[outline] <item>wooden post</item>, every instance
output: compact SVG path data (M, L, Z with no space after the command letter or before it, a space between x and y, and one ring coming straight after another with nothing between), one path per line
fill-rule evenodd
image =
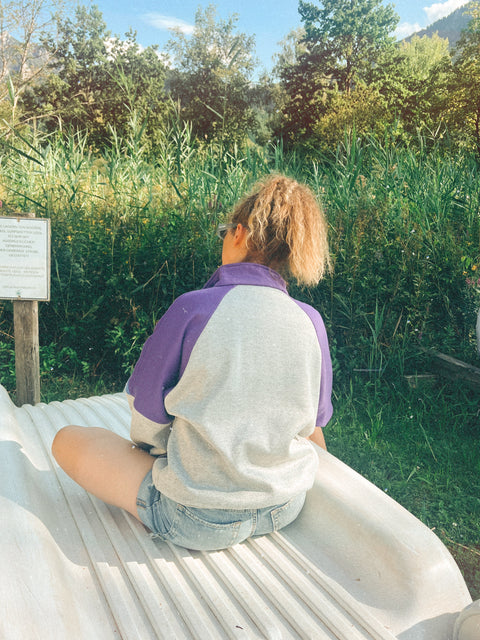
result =
M14 314L15 360L16 382L16 403L19 407L25 404L35 404L40 402L40 375L39 352L38 301L18 300L13 300ZM23 217L34 218L35 213L24 213Z
M0 220L0 298L13 301L14 328L15 342L16 402L19 407L25 404L37 404L40 400L40 382L38 300L50 300L50 227L48 219L31 220L27 222L24 218L35 218L35 213L17 213Z
M18 407L24 404L35 404L40 402L40 375L39 352L38 305L37 301L14 300L13 304L14 313L15 357L16 383L16 403Z

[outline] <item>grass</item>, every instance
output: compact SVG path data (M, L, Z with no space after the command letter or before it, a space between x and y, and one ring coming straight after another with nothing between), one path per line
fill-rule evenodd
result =
M386 380L367 380L363 374L358 374L346 389L336 389L334 418L325 433L330 452L337 456L401 504L438 535L458 560L474 599L480 597L479 542L480 524L480 428L479 389L475 391L460 384L439 379L429 380L424 387L411 388L402 378Z
M87 377L80 374L67 377L49 376L41 375L41 393L40 402L46 403L68 399L74 399L121 392L125 385L105 378ZM16 393L15 388L10 388L6 387L12 402L16 403Z
M459 543L478 543L480 516L480 470L478 394L457 384L436 381L428 391L409 388L403 381L371 383L356 379L346 393L336 392L335 414L331 425L326 431L330 450L410 510L430 528L441 531Z

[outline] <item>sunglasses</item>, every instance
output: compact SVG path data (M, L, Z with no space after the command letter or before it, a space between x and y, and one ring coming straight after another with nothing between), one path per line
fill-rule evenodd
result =
M226 235L229 230L236 228L237 224L233 223L221 223L223 224L219 224L216 230L216 234L222 241L224 240Z
M224 240L226 235L229 230L234 229L241 223L223 223L218 225L216 230L216 234L222 241ZM249 230L249 226L241 225L244 229Z

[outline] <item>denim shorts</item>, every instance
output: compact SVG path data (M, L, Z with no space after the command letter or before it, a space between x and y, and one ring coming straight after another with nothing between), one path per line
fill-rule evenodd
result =
M259 509L228 510L224 509L202 509L194 507L188 507L173 501L158 491L152 481L152 473L148 472L141 485L137 497L137 511L142 522L151 530L155 537L189 549L198 550L217 550L227 548L252 536L262 535L276 531L289 524L299 515L305 500L305 494L298 495L283 504Z

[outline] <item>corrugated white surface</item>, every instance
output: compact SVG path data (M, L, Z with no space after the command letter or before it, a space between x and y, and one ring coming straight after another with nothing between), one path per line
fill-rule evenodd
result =
M227 639L384 640L395 638L448 640L456 613L471 601L460 574L443 545L412 516L330 455L321 453L322 471L299 520L281 533L254 539L221 552L191 552L153 539L136 519L91 497L67 477L52 460L49 447L57 430L68 423L107 427L128 438L129 410L123 394L16 409L0 386L0 639L5 640L59 639L100 640L196 639L201 640ZM347 486L357 483L349 494Z

